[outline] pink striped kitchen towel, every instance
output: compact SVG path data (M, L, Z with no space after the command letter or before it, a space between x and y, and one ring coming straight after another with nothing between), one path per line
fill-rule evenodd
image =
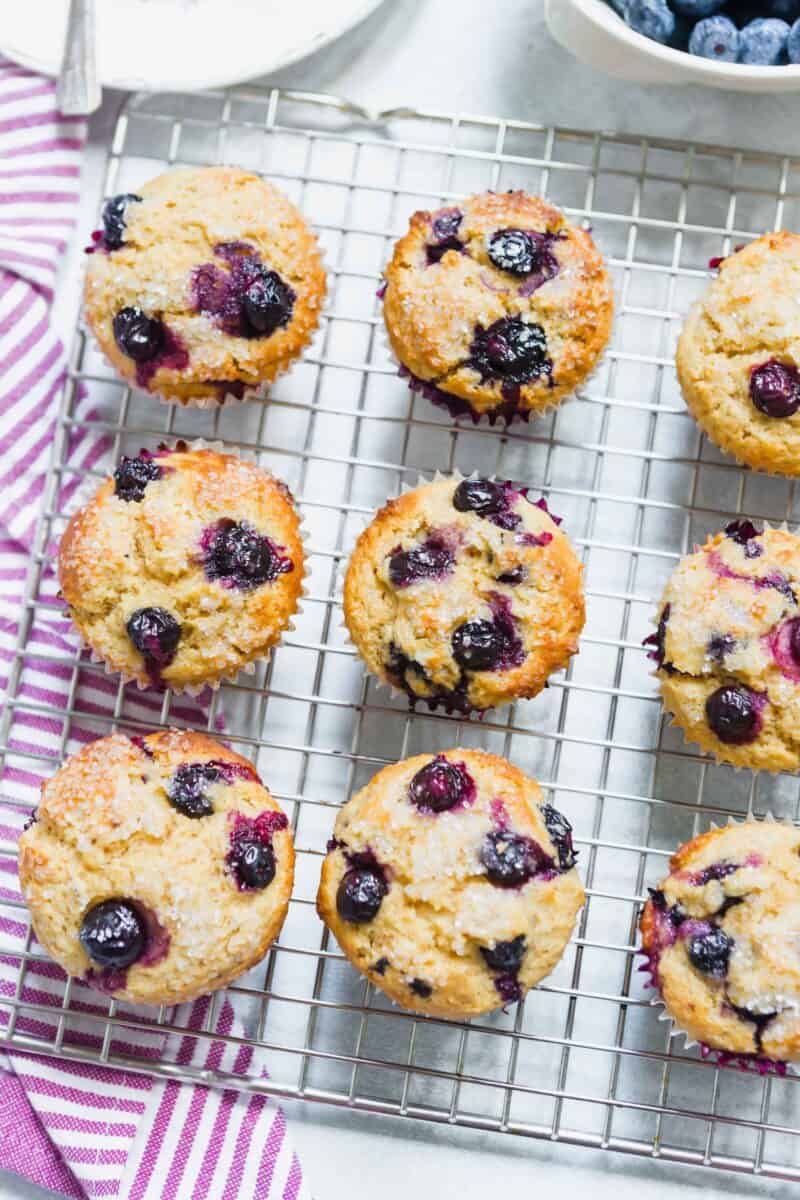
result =
M146 725L159 719L160 696L128 687L116 712L118 683L82 660L80 649L59 604L52 564L53 545L37 545L37 517L45 499L61 514L75 506L81 471L105 465L109 443L78 424L93 417L89 396L79 395L58 495L45 497L45 479L56 428L56 409L66 377L64 350L49 326L49 309L57 266L76 217L85 123L56 113L53 83L0 60L0 714L0 731L8 748L0 760L0 1036L10 1025L18 1035L64 1047L59 1057L44 1057L14 1048L0 1054L0 1166L69 1197L117 1196L129 1200L308 1200L300 1165L289 1144L283 1112L263 1096L156 1079L128 1071L86 1064L69 1057L70 1051L108 1049L116 1055L167 1059L182 1068L211 1068L235 1075L264 1074L264 1065L248 1044L236 1042L244 1028L228 997L207 998L175 1011L172 1023L184 1032L168 1034L149 1022L147 1011L117 1006L130 1021L115 1025L106 1048L103 1039L108 1002L47 960L31 933L17 885L15 844L26 817L37 801L41 780L52 774L64 755L108 729L114 715ZM27 612L22 602L32 554L45 556L40 582ZM201 700L173 704L174 721L205 721L208 709Z

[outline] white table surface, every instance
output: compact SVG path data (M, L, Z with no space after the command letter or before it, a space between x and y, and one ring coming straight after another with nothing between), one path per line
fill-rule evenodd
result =
M696 139L783 152L800 149L800 96L758 97L693 89L641 88L613 81L575 63L552 42L544 26L543 0L388 0L377 14L340 43L269 80L289 86L330 91L376 108L404 104L559 123L579 127L613 129ZM286 1106L294 1141L316 1200L426 1200L430 1197L457 1196L462 1200L518 1195L639 1198L644 1186L655 1184L657 1200L685 1200L715 1196L780 1198L796 1195L796 1185L743 1178L569 1147L363 1115L296 1103ZM74 319L80 263L79 249L96 213L104 149L120 98L112 93L93 122L83 181L85 207L79 235L66 264L56 306L56 321L68 338ZM0 1171L0 1200L31 1200L51 1194Z

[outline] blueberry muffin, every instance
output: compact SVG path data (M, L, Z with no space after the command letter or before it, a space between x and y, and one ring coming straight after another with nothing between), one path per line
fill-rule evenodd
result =
M576 869L570 823L544 801L538 784L502 758L476 750L455 749L435 755L423 754L384 768L340 810L323 864L316 908L352 964L400 1006L433 1015L456 1018L474 1016L516 1001L557 966L585 897Z
M542 500L534 503L527 498L527 489L482 478L447 478L419 487L386 504L359 538L348 567L344 588L344 615L349 633L370 671L381 680L406 693L412 704L420 700L456 713L482 710L539 693L551 673L564 666L576 651L585 616L580 562Z
M541 412L573 391L593 370L609 338L613 312L612 286L602 259L588 232L570 225L560 211L536 197L518 192L472 196L456 207L413 214L408 232L399 240L385 273L384 314L390 344L412 386L456 416L509 420Z
M800 286L800 235L778 231L761 237L719 262L719 273L684 323L677 350L677 370L687 407L710 439L741 462L758 470L788 475L800 475L800 311L796 302Z
M665 705L689 741L714 754L718 760L756 769L797 771L800 762L800 538L784 530L757 529L750 521L739 520L708 540L702 548L682 560L671 577L661 603L656 632L647 639Z
M224 986L259 961L277 936L285 918L293 883L294 849L287 819L260 781L251 763L206 735L173 729L144 737L108 736L83 747L43 786L40 805L20 841L19 875L37 939L66 972L119 999L157 1005L183 1002Z
M85 294L86 319L106 357L124 379L175 403L215 404L270 383L298 358L317 326L327 284L316 240L300 213L281 192L257 176L230 166L173 170L145 184L138 194L115 195L104 207L102 231L97 231L88 267Z
M711 830L682 846L670 860L670 874L650 895L639 922L648 969L669 1013L681 1029L705 1047L734 1056L754 1056L777 1063L800 1060L800 963L795 948L800 910L800 829L788 824L752 821Z
M179 690L216 682L270 652L296 610L302 590L304 558L297 511L287 487L262 468L210 449L188 449L180 442L176 448L122 458L113 476L104 482L90 502L70 519L60 544L58 565L61 591L75 626L89 646L110 668L145 685L166 686Z

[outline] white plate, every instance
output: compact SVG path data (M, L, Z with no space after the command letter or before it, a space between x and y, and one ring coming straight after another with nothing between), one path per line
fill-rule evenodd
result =
M221 86L255 77L295 62L337 38L378 8L382 0L96 0L98 74L103 85L127 90L182 91ZM0 0L0 52L18 63L45 74L56 75L59 69L69 0Z

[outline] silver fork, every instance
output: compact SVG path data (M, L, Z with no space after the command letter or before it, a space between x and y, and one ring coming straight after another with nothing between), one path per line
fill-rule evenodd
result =
M56 95L58 108L64 115L87 115L95 111L100 105L102 97L100 87L97 81L95 55L95 0L70 0L70 6L63 54Z

